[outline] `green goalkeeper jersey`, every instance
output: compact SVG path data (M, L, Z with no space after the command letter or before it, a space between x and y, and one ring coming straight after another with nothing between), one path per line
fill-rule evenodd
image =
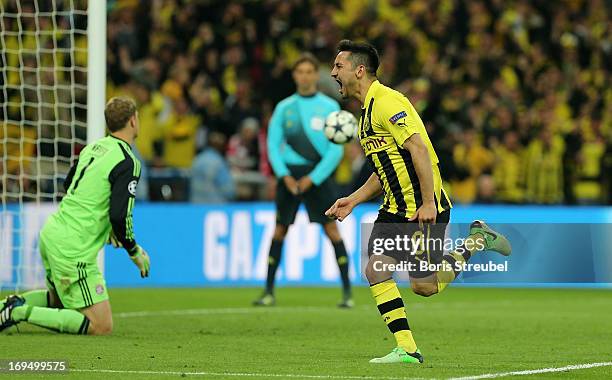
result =
M130 145L124 141L111 135L86 146L81 153L78 160L70 170L64 184L66 195L60 203L59 210L50 216L40 235L58 249L53 253L69 260L93 261L106 242L112 229L118 240L128 252L134 250L136 246L133 228L132 217L137 184L139 180L141 165L132 152Z

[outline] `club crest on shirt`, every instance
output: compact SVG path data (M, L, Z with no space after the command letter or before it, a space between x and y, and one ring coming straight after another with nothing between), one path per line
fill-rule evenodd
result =
M392 116L389 120L392 124L394 124L399 120L405 117L407 117L407 113L404 111L402 111Z
M365 115L363 115L360 119L358 127L358 136L360 140L368 135L368 133L371 128L370 118Z
M371 121L369 116L364 116L363 127L363 131L369 131L371 128Z
M310 127L314 130L322 130L325 124L325 120L323 118L317 117L312 117L310 123Z

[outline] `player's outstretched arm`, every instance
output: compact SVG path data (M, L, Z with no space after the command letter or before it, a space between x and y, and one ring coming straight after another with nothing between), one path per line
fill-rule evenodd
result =
M346 197L338 199L326 212L325 215L331 218L336 219L341 222L351 213L354 207L378 195L382 192L382 188L376 174L374 172L362 186L350 195Z

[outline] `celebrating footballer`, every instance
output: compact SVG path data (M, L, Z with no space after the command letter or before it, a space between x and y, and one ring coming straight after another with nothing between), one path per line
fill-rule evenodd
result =
M379 64L379 56L376 49L370 44L343 40L338 45L338 51L331 74L340 86L340 92L343 98L356 98L362 105L358 134L361 145L369 162L375 170L364 185L347 197L338 199L325 215L341 221L349 215L355 206L383 193L384 199L375 222L368 246L369 260L365 268L365 274L380 314L396 340L397 346L386 356L372 359L370 363L423 363L423 357L415 342L398 288L392 277L393 272L386 268L405 259L404 253L389 249L381 254L372 254L372 242L376 239L389 238L406 232L408 226L423 231L423 235L435 238L444 238L445 225L449 222L452 205L443 187L437 156L422 121L412 105L405 96L379 82L376 75ZM440 271L418 270L409 273L412 290L417 294L426 297L443 291L459 274L457 262L466 262L481 248L509 255L511 251L509 241L480 221L471 223L469 236L466 240L476 244L463 244L445 255L442 249L425 251L418 255L411 255L407 259L419 262L425 260L431 263L447 262Z

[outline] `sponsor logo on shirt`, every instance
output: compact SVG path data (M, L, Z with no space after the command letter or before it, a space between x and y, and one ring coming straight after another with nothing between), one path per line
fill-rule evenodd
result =
M407 117L407 113L404 111L402 111L392 116L389 120L392 124L394 124L399 120L405 117Z
M384 136L369 136L371 137L366 137L360 140L360 142L364 150L366 155L379 151L383 150L387 148L391 145L392 140L391 138L389 142Z
M94 156L98 157L103 155L109 150L102 145L96 144L92 146L91 151Z

